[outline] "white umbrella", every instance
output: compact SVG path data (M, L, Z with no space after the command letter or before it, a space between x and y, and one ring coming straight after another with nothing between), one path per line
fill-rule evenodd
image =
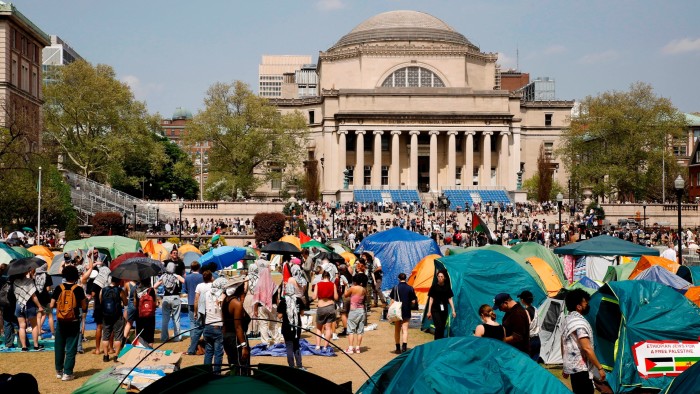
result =
M25 236L25 234L19 231L15 231L11 233L10 233L7 238L8 239L16 238L17 239L26 237Z

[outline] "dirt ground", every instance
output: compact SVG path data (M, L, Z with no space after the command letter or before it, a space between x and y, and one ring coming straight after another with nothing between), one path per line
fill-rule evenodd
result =
M377 329L365 333L362 346L362 353L348 356L338 352L336 357L307 356L303 358L303 364L310 372L324 377L337 383L352 382L352 388L355 392L367 379L366 375L353 361L357 362L370 376L395 356L394 352L393 327L390 323L379 321L380 309L374 308L368 319L368 324L378 323ZM91 376L112 364L103 362L101 356L92 354L94 347L94 331L87 331L88 341L84 346L85 354L78 354L75 371L76 380L69 382L63 382L55 378L54 365L54 352L4 353L0 355L0 372L12 374L22 372L31 373L37 378L41 393L69 393L81 386ZM432 340L432 336L417 329L409 329L409 348ZM262 363L286 365L286 357L252 357L252 364ZM189 344L188 338L182 342L167 344L162 349L170 349L180 352L185 352ZM201 364L204 356L183 356L182 366ZM347 349L348 343L346 338L341 337L335 344L343 349ZM550 369L551 373L561 379L561 369ZM310 334L302 334L312 344L314 340ZM253 340L250 345L255 345L259 341ZM160 338L157 332L155 338ZM562 380L568 386L568 381Z

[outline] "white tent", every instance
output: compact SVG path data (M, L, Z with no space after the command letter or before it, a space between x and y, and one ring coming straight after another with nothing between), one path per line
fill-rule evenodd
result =
M564 300L566 292L561 292L553 298L547 298L538 309L538 315L540 323L540 332L539 334L541 343L540 356L544 364L562 364L563 361L561 351L561 338L564 318L566 314L566 309Z

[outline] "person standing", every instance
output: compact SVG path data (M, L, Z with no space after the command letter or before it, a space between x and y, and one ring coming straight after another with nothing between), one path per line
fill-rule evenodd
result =
M605 382L606 378L606 373L595 354L593 332L591 326L584 317L590 310L589 301L591 296L582 289L575 289L567 293L565 300L566 307L569 312L564 321L564 327L562 334L561 348L563 360L563 378L571 378L572 391L576 394L594 394L594 379Z
M258 272L258 278L256 287L256 291L253 297L254 305L253 309L254 311L253 318L262 319L258 321L258 327L260 331L261 343L267 346L280 342L277 328L276 305L278 302L277 287L273 281L267 261L263 260L257 260Z
M125 321L123 311L123 307L127 302L127 298L125 293L119 285L120 279L112 276L110 285L103 288L99 294L99 301L102 311L102 335L103 361L108 363L109 359L110 337L114 335L113 341L115 353L114 360L116 362L123 342Z
M497 340L504 341L505 339L505 328L495 321L496 317L495 313L490 305L484 304L479 309L479 315L483 323L484 324L477 325L474 336L481 337L492 338Z
M212 284L211 290L207 294L205 303L206 307L205 320L205 325L203 333L204 340L206 344L205 346L204 365L211 365L213 360L213 370L215 374L220 373L223 360L224 349L223 344L223 337L222 328L223 330L222 304L225 287L228 281L224 278L218 278Z
M329 339L331 339L332 325L336 319L336 312L335 303L338 299L338 292L334 282L331 281L331 274L325 270L322 274L322 280L311 290L311 295L317 302L317 308L316 327L318 336L316 338L316 350L323 350L326 346L330 346ZM285 289L285 295L293 295L302 293L289 285ZM321 336L325 339L324 346L321 346Z
M240 275L227 281L220 310L223 323L222 334L223 332L223 348L227 355L228 363L231 367L234 375L243 376L248 376L250 372L250 349L247 338L245 334L251 321L250 317L245 310L244 305L246 276Z
M3 295L1 302L4 338L4 343L6 348L15 348L15 341L19 331L19 326L17 317L15 316L16 300L14 293L12 281L4 276L0 276L0 283L3 289L3 294L6 294L6 300ZM3 263L0 267L3 266L8 267Z
M87 300L83 288L78 284L79 276L77 268L73 266L65 266L62 272L65 282L55 288L50 305L51 309L55 308L58 322L55 333L55 363L56 377L64 381L70 381L74 379L73 375L80 333L80 310L83 314L87 314Z
M517 295L522 305L525 309L530 320L529 330L530 342L530 350L529 355L533 361L538 362L540 353L541 343L539 336L540 326L537 310L532 304L534 299L533 295L530 291L526 290Z
M182 339L179 338L180 330L180 315L181 309L180 292L181 286L185 280L181 275L176 274L176 263L171 261L166 266L166 272L160 278L153 287L157 289L162 284L164 287L164 294L162 300L162 313L161 336L161 342L167 342L169 339L169 323L172 318L174 328L173 337L173 341L178 342Z
M530 321L524 308L518 303L512 300L511 296L506 293L500 293L495 296L493 309L498 309L504 312L503 325L506 330L506 335L505 342L511 345L529 355L529 329Z
M200 265L198 261L193 261L190 267L190 274L185 277L184 289L187 295L188 305L188 315L190 324L190 328L195 330L191 330L190 338L191 342L187 354L191 348L196 352L196 344L200 337L195 338L192 334L196 329L197 321L195 311L196 286L203 282L203 276L200 272Z
M430 286L428 294L428 310L427 317L433 321L435 331L434 336L435 340L440 339L445 337L445 332L449 310L448 307L452 307L452 318L456 318L456 312L453 301L453 293L451 286L447 280L447 272L444 268L437 272L437 282Z
M294 368L296 362L296 369L306 370L302 364L302 357L300 348L301 328L302 323L301 318L304 312L304 305L300 297L296 296L292 291L280 298L277 307L277 318L282 320L282 325L281 329L285 344L288 366Z
M389 296L392 302L401 302L401 310L402 320L394 323L395 325L394 337L395 341L396 353L399 354L407 351L408 328L411 317L411 312L412 306L417 304L417 297L412 286L408 285L406 282L407 277L405 273L400 273L398 276L399 283L393 288Z
M210 290L214 280L212 272L209 270L204 270L202 274L203 282L197 285L195 292L194 310L195 320L195 324L190 334L191 342L186 354L191 355L196 355L198 343L203 334L205 325L206 297Z
M34 280L38 292L37 296L42 307L41 310L41 318L37 319L37 323L40 329L40 335L41 333L41 328L48 316L48 323L52 338L55 338L55 331L53 314L50 308L51 294L53 290L53 282L51 276L47 274L48 265L46 263L36 270Z
M155 312L157 307L156 300L156 295L155 291L152 287L148 287L145 282L138 282L136 286L135 303L137 313L136 326L138 336L146 342L150 348L153 346L155 333Z
M349 301L349 311L347 319L347 330L349 346L345 353L351 354L356 353L361 353L362 336L364 331L365 315L366 313L364 305L365 298L367 297L366 286L367 275L356 274L353 278L353 285L345 291L344 296Z
M17 318L19 326L19 337L23 352L28 351L27 338L27 333L26 331L28 323L32 328L32 337L34 345L34 350L40 350L45 347L39 344L39 340L40 328L37 323L37 315L42 307L37 296L37 289L34 280L34 270L23 274L14 275L11 279L13 282L14 295L17 301L14 314Z

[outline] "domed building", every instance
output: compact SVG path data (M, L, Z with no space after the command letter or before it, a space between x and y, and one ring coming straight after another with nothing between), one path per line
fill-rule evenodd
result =
M542 146L549 155L557 147L562 129L567 126L573 101L525 101L522 91L501 90L501 74L496 53L484 52L462 34L432 15L414 11L390 11L371 17L360 24L325 51L320 52L318 63L319 96L314 98L271 100L283 111L300 110L308 115L311 140L308 145L310 160L318 160L324 202L353 199L349 190L360 190L399 189L436 192L445 190L500 189L514 196L520 180L535 175L538 155ZM562 185L567 181L562 167L554 175ZM344 186L344 172L348 179L348 192Z

